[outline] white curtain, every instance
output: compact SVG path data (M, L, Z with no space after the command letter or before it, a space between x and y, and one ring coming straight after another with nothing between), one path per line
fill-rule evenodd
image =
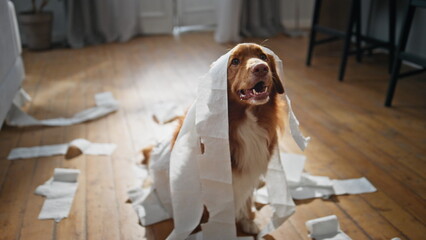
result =
M218 8L217 6L218 13L217 26L215 34L215 40L220 43L231 42L238 42L241 40L240 33L240 22L242 6L242 0L218 0Z
M239 42L242 36L249 37L260 37L264 38L273 36L284 31L281 23L280 4L280 0L219 0L218 5L217 26L215 34L215 40L220 43L231 42Z

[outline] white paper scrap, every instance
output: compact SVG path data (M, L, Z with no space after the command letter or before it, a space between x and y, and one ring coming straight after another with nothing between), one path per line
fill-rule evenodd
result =
M114 151L116 147L116 144L108 143L92 143L87 140L83 139L75 139L69 143L52 145L39 146L24 148L14 148L9 154L7 158L9 160L22 159L31 158L44 157L58 155L65 155L70 145L71 146L74 146L80 149L83 154L92 155L111 155Z
M305 223L305 224L307 228L310 233L308 236L317 240L351 240L351 238L344 233L340 228L337 216L333 215L332 215L324 217L310 220Z
M302 151L304 151L308 144L310 140L310 137L304 137L299 128L299 122L296 117L292 109L291 102L287 94L285 96L286 98L289 110L288 109L289 115L289 125L291 134L294 140Z
M76 124L95 119L99 118L117 110L118 110L118 103L113 97L111 92L103 92L95 95L96 106L92 108L82 111L76 114L70 118L59 118L42 120L38 120L29 115L21 110L19 105L13 104L7 115L6 122L9 126L25 127L28 126L38 126L42 125L49 126L66 126Z
M27 102L31 102L32 100L29 94L22 88L20 88L20 89L15 96L13 100L13 104L19 107L23 107Z
M38 218L41 219L54 219L58 222L62 219L68 217L72 203L78 184L77 180L81 170L76 169L72 169L54 168L54 176L48 180L48 181L36 188L35 194L45 196L46 198Z
M155 189L152 188L148 189L136 188L129 191L128 194L129 197L132 202L132 206L136 212L140 222L144 226L146 226L168 219L172 218L167 211L162 205L156 193Z
M302 174L306 159L307 158L303 155L298 154L280 153L281 157L281 161L284 169L285 170L287 179L289 186L301 184L300 183L302 177Z
M153 113L153 118L159 123L163 124L173 120L178 117L180 116L184 116L184 110L181 105L171 102L159 102L161 103L154 104L153 107L154 108Z
M374 192L378 190L364 177L356 179L338 180L333 180L333 188L336 195L349 194L356 194Z

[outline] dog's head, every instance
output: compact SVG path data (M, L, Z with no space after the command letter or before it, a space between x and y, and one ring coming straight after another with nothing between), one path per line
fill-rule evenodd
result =
M255 44L238 44L233 50L228 60L227 76L229 89L229 97L230 97L250 105L261 105L267 103L272 95L276 93L280 94L284 93L284 89L277 73L274 57L272 55L265 53L259 45Z

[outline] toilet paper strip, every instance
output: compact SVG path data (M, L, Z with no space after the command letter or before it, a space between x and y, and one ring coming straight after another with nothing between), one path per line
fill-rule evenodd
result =
M49 126L66 126L81 123L87 121L96 119L106 115L117 110L119 105L117 101L113 97L111 92L105 92L96 94L95 97L96 106L92 108L82 111L76 114L70 118L59 118L40 120L34 118L21 110L20 106L27 98L24 93L19 92L20 97L16 97L14 103L9 111L6 119L6 123L10 126L22 127L31 126L38 126L42 125Z
M81 150L82 154L93 155L111 155L114 151L116 147L116 144L108 143L93 143L85 139L76 139L68 143L61 144L40 146L30 147L14 148L9 154L7 158L9 160L22 159L31 158L44 157L58 155L66 155L67 151L70 146L74 146Z

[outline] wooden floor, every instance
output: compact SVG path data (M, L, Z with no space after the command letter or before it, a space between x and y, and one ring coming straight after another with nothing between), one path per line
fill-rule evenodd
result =
M34 100L26 110L39 119L67 116L94 105L93 94L110 90L120 102L120 111L101 119L68 127L34 127L21 129L4 126L0 133L0 239L145 239L153 229L146 230L138 225L137 218L127 200L127 190L136 184L133 166L140 148L152 142L158 128L151 118L152 104L161 101L172 101L187 105L193 98L197 79L208 70L210 63L232 46L215 44L212 33L189 33L176 39L171 36L141 37L126 43L109 44L76 50L62 49L43 52L23 52L27 76L23 85ZM339 52L324 48L316 50L312 67L304 67L307 39L292 39L277 36L264 43L284 60L286 90L292 99L294 110L300 121L304 134L313 137L305 153L308 159L305 169L309 173L339 179L366 177L379 189L376 193L340 196L328 200L316 199L297 202L297 212L273 234L271 239L308 239L305 221L332 214L337 215L342 229L353 239L425 239L426 205L426 87L425 74L399 82L392 109L383 107L388 78L386 55L367 56L361 64L350 59L345 82L337 82ZM44 199L33 194L36 187L51 177L55 167L79 168L82 172L70 216L59 223L37 219ZM72 160L64 160L62 156L23 160L9 161L6 158L11 148L63 143L81 137L96 142L111 142L119 145L113 156L81 156ZM295 151L294 145L283 143L286 150ZM250 39L259 44L263 39Z

